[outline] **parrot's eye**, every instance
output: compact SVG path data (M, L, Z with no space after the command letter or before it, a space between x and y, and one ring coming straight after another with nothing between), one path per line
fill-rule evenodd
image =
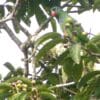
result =
M57 11L57 7L54 7L50 10L54 11Z
M56 11L55 8L52 8L51 11Z

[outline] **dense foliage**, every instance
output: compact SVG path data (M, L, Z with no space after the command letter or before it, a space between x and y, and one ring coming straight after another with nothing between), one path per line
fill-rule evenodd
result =
M73 18L68 13L82 13L89 10L100 10L100 0L6 0L6 2L0 5L0 28L5 30L13 41L14 41L26 58L23 59L25 68L24 70L22 67L16 69L11 63L7 62L4 65L9 69L9 73L1 80L0 87L0 100L5 100L7 97L7 100L96 100L100 100L100 71L94 69L94 63L100 63L100 34L96 35L91 34L84 31L80 23L79 23ZM34 15L39 25L39 29L33 34L30 33L19 23L24 22L29 28L31 24L30 18ZM10 21L12 22L14 30L17 33L23 32L27 36L27 40L23 43L15 36L19 34L14 34L6 22ZM58 7L62 10L60 14L69 15L67 16L63 16L63 18L61 16L53 17L56 15L55 12L51 15L51 11L53 7ZM49 27L48 23L52 26L52 31L48 33L44 33L44 35L40 35L41 31ZM58 32L57 29L58 28L57 21L61 27L62 33ZM32 75L29 70L30 66L33 71ZM5 7L8 11L8 14L5 13ZM65 32L68 33L66 36L64 36ZM66 19L63 23L62 19ZM63 12L63 8L65 8L64 10ZM76 8L75 10L72 8ZM88 38L92 36L92 38Z

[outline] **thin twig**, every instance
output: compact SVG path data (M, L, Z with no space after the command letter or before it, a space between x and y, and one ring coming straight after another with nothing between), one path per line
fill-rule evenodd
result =
M54 85L56 86L49 87L49 89L61 88L62 87L70 86L75 84L75 82L69 82L71 83L60 84ZM64 88L65 90L73 94L75 94L77 93L67 88Z
M5 17L0 20L0 24L8 21L12 19L12 14L9 15Z
M78 94L76 92L70 89L66 88L63 89L75 95Z
M71 0L67 0L66 3L61 6L61 8L67 7L65 6L71 2Z
M17 6L18 8L19 2L21 0L16 0L15 6L13 8L12 12L12 16L14 16L16 12Z
M61 7L61 8L68 7L82 7L78 5L75 5L66 3L62 6Z
M69 82L71 83L60 84L54 85L56 86L49 87L50 89L59 88L67 86L70 86L75 84L75 82Z
M36 72L36 76L37 75L41 72L43 68L42 67Z

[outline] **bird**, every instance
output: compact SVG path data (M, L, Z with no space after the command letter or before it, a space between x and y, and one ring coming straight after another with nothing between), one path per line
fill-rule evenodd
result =
M64 37L69 37L74 41L79 41L80 37L82 36L82 32L84 32L84 31L80 23L77 22L79 21L77 21L72 17L68 14L69 13L65 11L60 7L56 7L58 6L51 8L51 15L52 17L56 17L57 20L60 26L63 33Z

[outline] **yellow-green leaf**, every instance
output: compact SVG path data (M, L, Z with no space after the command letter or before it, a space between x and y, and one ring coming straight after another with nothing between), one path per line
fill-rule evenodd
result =
M46 41L46 40L58 38L61 38L61 35L55 32L51 32L47 33L42 36L38 39L37 39L35 43L35 47L36 47Z
M59 43L60 43L64 40L60 38L54 38L56 39L52 40L44 45L40 50L38 54L36 56L36 61L40 60L40 59L48 53L48 51Z
M92 78L93 78L97 75L99 75L100 77L100 71L94 71L92 72L91 72L85 75L80 81L78 85L79 88L83 86Z
M77 44L73 44L70 49L70 56L75 63L78 64L80 63L81 55L80 56L81 48L81 44L79 43L75 43Z

